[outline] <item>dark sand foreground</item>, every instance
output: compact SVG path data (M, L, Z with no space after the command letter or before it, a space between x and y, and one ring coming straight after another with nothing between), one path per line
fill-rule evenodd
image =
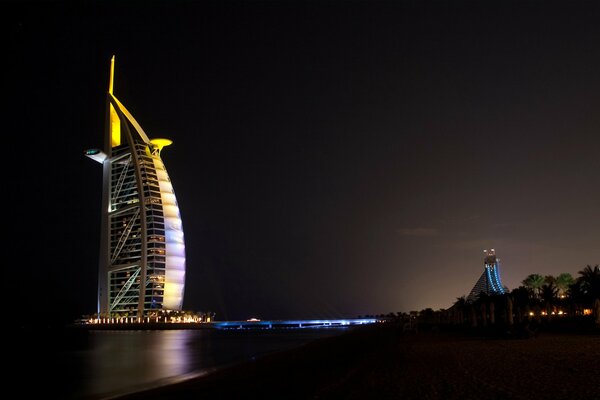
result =
M355 330L341 336L318 340L293 350L267 356L256 361L242 364L202 377L181 383L127 396L123 399L339 399L600 399L600 336L594 335L543 333L532 339L504 339L479 337L469 334L431 332L414 334L402 334L398 328L391 326L375 326Z

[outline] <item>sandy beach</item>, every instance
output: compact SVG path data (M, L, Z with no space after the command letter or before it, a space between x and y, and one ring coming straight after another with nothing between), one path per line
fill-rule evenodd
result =
M337 337L321 339L292 350L267 356L188 381L126 396L122 399L262 398L295 399L573 399L600 399L600 335L590 334L541 333L537 337L528 339L503 339L479 336L472 333L425 332L404 334L395 326L376 326L357 329Z

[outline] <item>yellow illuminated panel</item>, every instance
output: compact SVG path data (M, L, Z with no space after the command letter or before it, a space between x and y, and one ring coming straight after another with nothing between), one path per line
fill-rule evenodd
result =
M111 143L112 147L119 146L121 143L120 120L117 113L112 104L110 106L110 129Z
M151 143L156 147L158 148L159 152L159 154L163 147L167 146L172 144L172 141L170 139L162 138L154 138L156 139L151 139L150 142Z

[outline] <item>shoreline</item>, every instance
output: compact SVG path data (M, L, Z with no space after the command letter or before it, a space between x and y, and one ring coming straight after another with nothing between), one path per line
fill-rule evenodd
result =
M67 327L71 329L88 330L183 330L188 329L192 330L203 329L235 330L239 329L250 330L291 329L309 329L314 328L321 329L350 327L364 325L374 324L378 321L373 318L350 318L348 319L316 319L294 320L274 320L222 321L200 322L121 322L99 323L80 323L71 324Z
M211 376L216 373L221 373L236 368L242 367L246 364L255 362L271 356L284 356L288 352L311 343L328 338L334 338L349 332L357 326L345 327L334 326L334 327L321 328L318 330L333 330L340 331L336 335L315 339L291 348L274 350L258 355L252 356L251 359L244 359L231 362L210 367L203 368L181 375L166 377L155 381L142 384L122 390L84 397L83 400L109 400L124 399L131 395L135 395L158 389L167 388L174 385L192 380L203 379ZM220 331L236 333L241 331L250 332L258 332L266 334L281 332L298 331L314 331L318 329L310 326L303 328L282 328L260 329L225 329Z
M40 395L69 399L96 400L121 397L128 394L168 385L211 373L253 358L257 359L273 352L285 351L322 337L339 335L348 330L344 328L322 329L219 330L215 329L201 330L106 330L62 329L19 329L15 347L20 353L16 366L17 374L24 393L29 393L36 397ZM34 386L28 383L32 376L39 380Z
M120 390L110 393L105 393L95 396L84 397L85 400L112 400L121 399L127 396L148 391L166 387L194 379L198 379L225 368L231 367L233 365L223 365L225 366L218 367L206 368L199 371L187 373L187 374L163 378L153 382L145 384L141 384L135 387L131 387L125 390Z
M177 383L116 397L122 400L215 397L286 398L300 399L317 398L393 398L416 399L428 398L545 399L581 399L600 398L600 387L594 386L597 371L600 367L600 334L541 332L538 337L527 339L487 337L474 332L441 332L429 331L405 334L396 326L364 326L338 336L319 339L289 350L265 355L253 361L247 361Z

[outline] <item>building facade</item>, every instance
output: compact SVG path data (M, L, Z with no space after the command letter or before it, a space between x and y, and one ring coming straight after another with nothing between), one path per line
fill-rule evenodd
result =
M99 268L98 301L98 314L104 316L128 315L140 317L150 315L159 310L181 310L185 283L185 245L181 218L173 187L161 157L161 150L172 143L167 139L150 139L132 115L113 94L114 72L114 55L111 60L109 88L107 95L107 109L104 150L96 149L86 150L85 155L103 165L102 218Z

